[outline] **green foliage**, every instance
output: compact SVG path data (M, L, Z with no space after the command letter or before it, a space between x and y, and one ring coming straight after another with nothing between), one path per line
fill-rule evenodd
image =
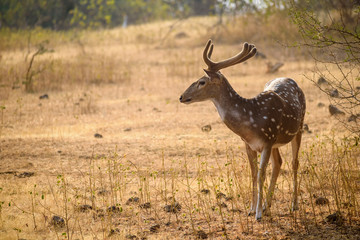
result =
M197 1L183 0L179 1L169 0L134 0L130 1L126 0L2 0L0 3L0 25L12 28L31 28L39 26L45 28L49 28L57 30L62 29L68 29L73 27L84 28L88 28L111 27L121 25L126 18L131 24L140 23L161 19L166 19L176 17L186 17L192 14L197 15L205 15L213 13L217 0L203 0Z
M74 7L74 2L70 0L63 0L59 1L55 0L4 0L0 2L0 21L2 25L13 28L24 28L38 26L45 27L49 27L55 29L60 29L66 27L69 10Z

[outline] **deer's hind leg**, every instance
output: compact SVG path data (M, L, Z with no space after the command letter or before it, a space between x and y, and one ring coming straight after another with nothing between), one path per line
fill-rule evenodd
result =
M280 169L282 164L282 160L278 148L273 148L271 152L272 168L272 172L270 185L268 191L265 202L263 208L264 213L267 214L269 213L269 210L271 206L272 196L273 198L276 182L279 175Z
M299 164L298 155L301 142L302 133L300 130L291 142L292 148L292 160L293 180L293 190L292 205L292 209L293 211L298 210L298 188L297 175Z
M246 144L246 150L248 158L250 164L252 183L252 192L251 207L249 213L249 215L255 214L256 210L257 202L257 175L258 171L257 158L257 152L252 150L248 144Z

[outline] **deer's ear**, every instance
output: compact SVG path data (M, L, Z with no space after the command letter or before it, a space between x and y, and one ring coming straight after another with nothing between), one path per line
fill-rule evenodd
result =
M214 78L218 78L219 76L217 72L210 71L205 69L203 69L204 71L207 75L208 76L211 78L209 79Z

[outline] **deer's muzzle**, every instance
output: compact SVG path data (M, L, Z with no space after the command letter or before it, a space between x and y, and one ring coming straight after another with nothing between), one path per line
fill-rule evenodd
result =
M183 103L191 103L189 102L193 99L189 98L187 98L185 99L182 94L179 99L180 102Z

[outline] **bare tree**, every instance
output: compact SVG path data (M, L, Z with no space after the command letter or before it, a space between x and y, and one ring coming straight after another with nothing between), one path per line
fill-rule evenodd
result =
M315 5L305 4L305 1L293 1L290 12L292 19L297 25L302 36L302 42L296 44L299 46L306 46L315 62L314 74L308 77L315 85L329 97L330 104L329 108L330 114L335 116L344 126L359 137L360 135L360 21L360 8L359 1L351 0L345 1L320 1ZM339 110L334 112L334 106Z

